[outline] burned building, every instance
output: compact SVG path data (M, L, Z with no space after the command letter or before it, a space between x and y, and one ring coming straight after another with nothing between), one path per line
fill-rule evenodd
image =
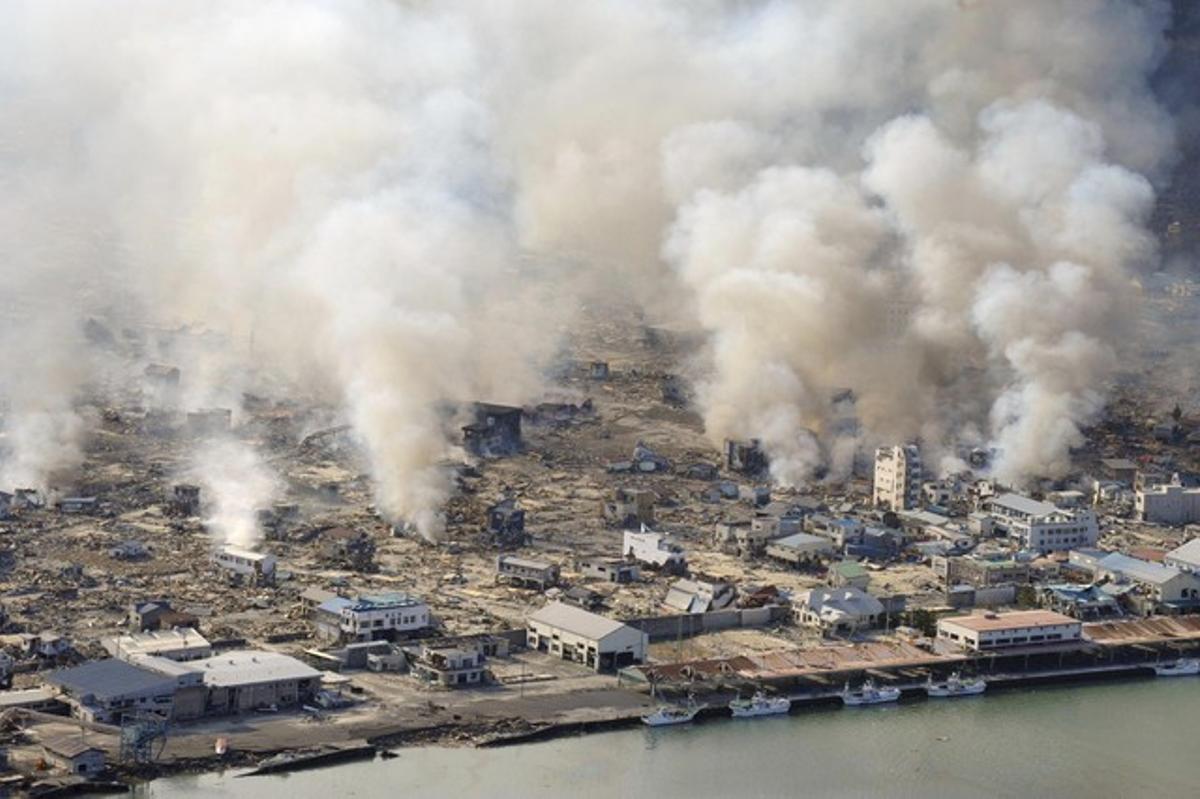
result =
M746 441L730 440L725 440L725 451L726 469L750 476L759 476L765 474L769 468L769 461L759 439L751 439Z
M320 551L324 559L357 571L367 571L373 567L376 545L372 537L362 530L354 530L344 527L334 527L323 530L320 534Z
M514 498L508 497L487 508L487 520L486 531L490 538L493 545L503 547L523 546L527 541L527 536L525 532L525 511L519 508Z
M589 378L593 380L602 381L607 380L610 375L610 368L608 362L604 361L593 361L588 364Z
M604 501L602 505L602 514L609 526L616 527L634 527L654 524L654 506L657 498L654 492L634 489L617 488L610 499Z
M218 408L214 409L203 409L186 413L186 427L188 434L194 437L210 437L228 433L232 425L232 413L230 409Z
M521 423L523 412L522 408L488 403L476 403L472 410L474 421L462 427L464 447L469 452L478 457L502 457L517 454L523 449Z
M99 503L97 497L68 497L59 500L56 506L59 511L66 514L88 514L95 513L99 508Z
M0 520L5 520L10 518L12 505L13 496L11 493L0 491Z
M177 484L173 487L170 511L173 515L184 517L192 517L199 516L201 511L200 498L200 487L192 484Z

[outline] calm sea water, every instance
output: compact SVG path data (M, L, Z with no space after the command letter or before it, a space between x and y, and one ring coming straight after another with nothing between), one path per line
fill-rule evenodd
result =
M1060 797L1084 799L1200 796L1200 677L1080 686L1046 687L952 700L908 702L889 707L808 710L788 717L738 721L711 720L691 727L625 730L498 749L401 749L397 760L354 763L289 775L237 778L230 773L162 779L134 790L143 799L183 799L193 797L332 799L336 797L502 797L576 799L591 797L895 797L965 799L975 797Z

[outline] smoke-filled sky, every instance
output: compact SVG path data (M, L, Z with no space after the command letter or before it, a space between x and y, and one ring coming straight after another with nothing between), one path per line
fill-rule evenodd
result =
M1105 384L1127 339L1135 276L1158 258L1144 224L1175 153L1175 125L1147 85L1162 56L1170 6L1154 0L696 0L684 3L649 0L499 0L495 2L11 0L0 6L0 245L5 352L18 348L32 368L4 371L0 389L10 402L4 484L39 483L77 461L84 424L74 402L87 382L122 373L82 337L81 321L93 316L127 326L196 325L227 337L216 361L177 365L211 383L210 398L264 366L313 394L337 399L366 447L382 508L435 534L447 485L435 462L453 452L438 421L439 402L479 397L515 403L532 398L582 285L649 309L678 308L712 335L698 393L709 436L763 438L779 482L802 484L837 445L828 417L831 391L854 388L868 443L916 438L949 455L959 443L995 446L1000 478L1062 473L1083 427L1103 408Z

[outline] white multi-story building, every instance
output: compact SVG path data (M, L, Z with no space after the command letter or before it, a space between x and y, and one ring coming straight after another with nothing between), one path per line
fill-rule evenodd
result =
M344 641L367 641L383 639L392 639L431 626L431 616L429 606L418 598L403 593L396 592L361 596L356 599L336 597L320 604L316 610L314 621L326 636Z
M1080 621L1056 612L1041 610L1001 613L987 613L941 619L936 626L939 639L972 651L1000 649L1013 646L1027 646L1051 644L1082 639L1082 626Z
M919 448L915 444L876 449L875 458L873 501L875 506L895 511L906 510L919 506L923 472Z
M1093 546L1099 538L1099 532L1095 514L1090 509L1064 510L1052 504L1009 493L989 499L986 503L987 512L992 516L994 530L1019 540L1024 548L1044 553Z
M219 567L233 573L252 580L269 582L273 580L276 566L276 559L272 554L254 552L229 545L226 545L213 553L212 560Z
M666 535L644 529L640 531L624 531L623 554L628 558L665 571L680 573L686 571L686 557L683 549Z
M1178 475L1174 475L1169 483L1143 487L1135 493L1135 506L1138 517L1144 521L1172 525L1180 525L1200 521L1200 488L1189 488L1182 485Z

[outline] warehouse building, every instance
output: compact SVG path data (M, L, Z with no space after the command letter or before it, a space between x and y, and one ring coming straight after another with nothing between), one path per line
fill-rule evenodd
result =
M531 615L527 624L527 644L530 649L580 663L596 671L612 671L645 660L648 644L647 634L631 626L555 601Z
M1042 645L1081 640L1082 630L1081 622L1068 616L1048 610L1033 610L1002 613L986 613L974 615L944 618L937 623L938 640L973 651L992 650L1018 646Z

